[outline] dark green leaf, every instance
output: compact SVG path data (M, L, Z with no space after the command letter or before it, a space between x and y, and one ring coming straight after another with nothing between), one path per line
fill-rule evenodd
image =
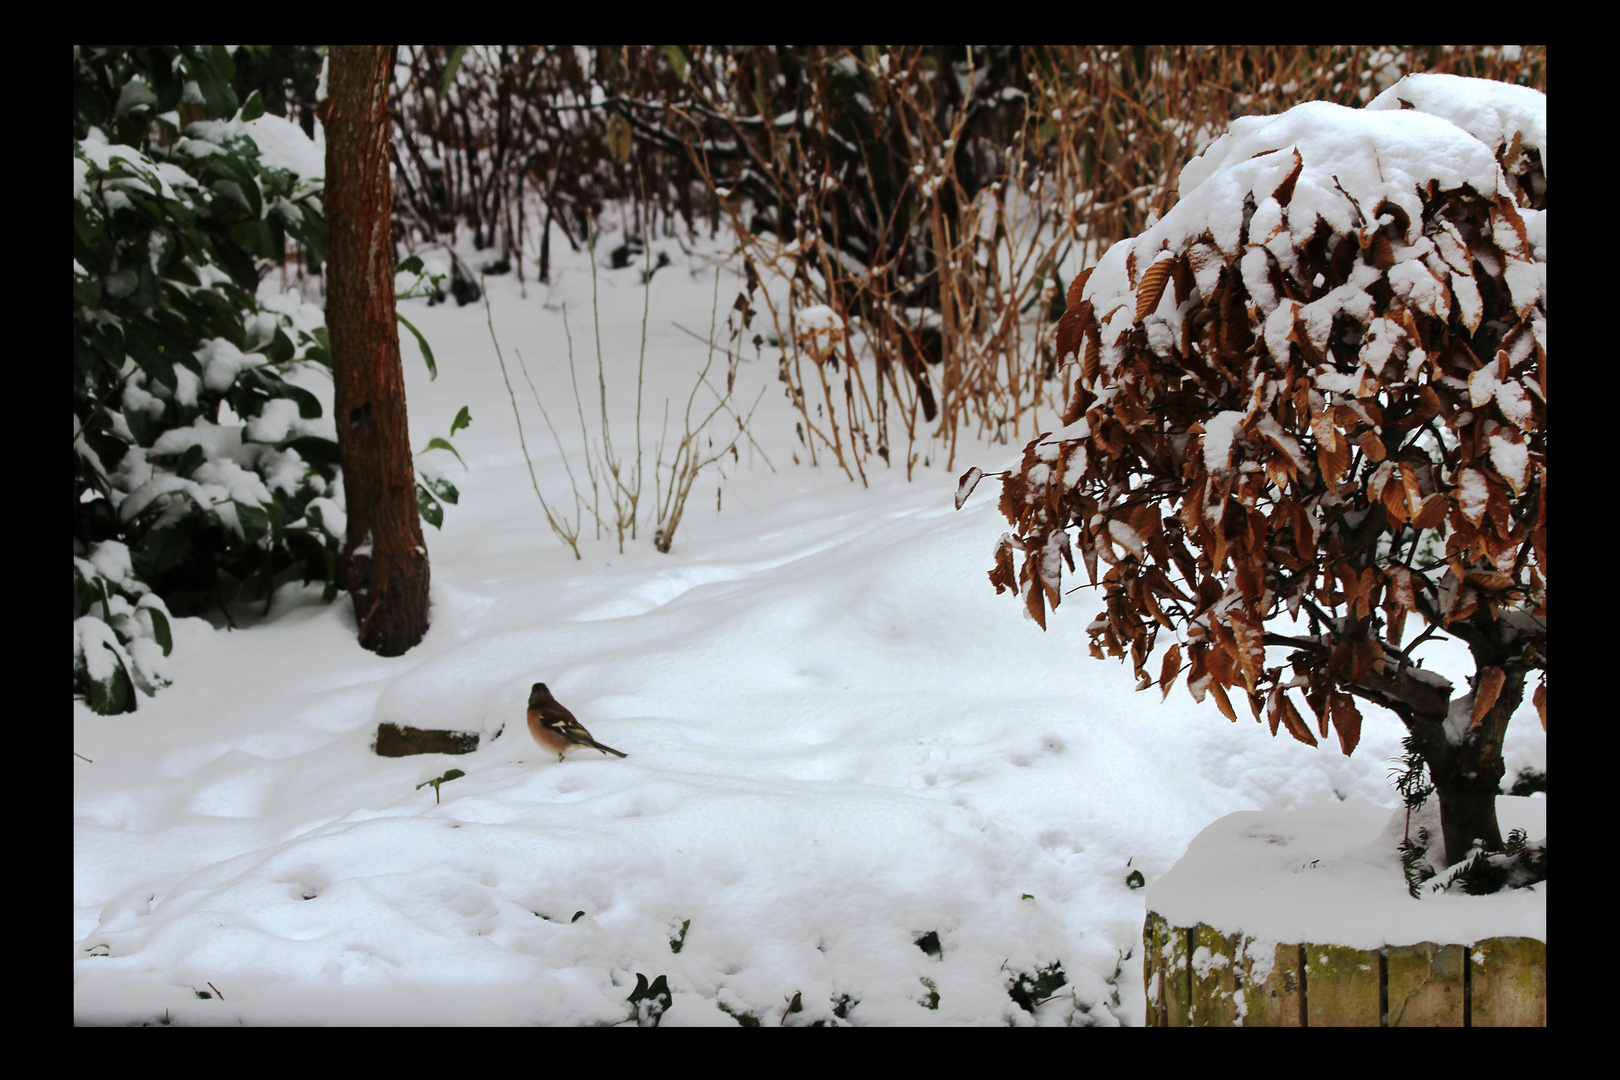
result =
M73 284L75 301L90 309L96 309L101 302L102 290L100 282L94 275L82 277L75 276Z
M442 779L447 782L451 780L463 777L466 775L461 769L450 769L443 775Z
M275 332L272 342L266 350L266 355L272 363L281 364L292 360L295 354L295 347L282 328L278 327ZM317 407L316 417L320 415Z
M419 475L419 483L426 484L434 494L444 501L453 504L459 504L459 491L448 481L442 478L427 478Z
M92 604L99 598L99 590L92 586L83 576L78 566L74 566L75 603L74 618L78 619L88 613Z
M176 474L185 479L190 479L195 472L206 460L205 452L200 444L193 444L184 450L175 469Z
M469 427L471 422L469 406L464 405L459 411L452 423L449 434L452 438L459 430Z
M275 395L291 399L298 404L300 417L306 420L319 418L322 414L322 408L319 399L311 392L304 388L288 382L271 373L260 370L256 372L263 383L269 386Z
M660 975L649 984L645 974L637 973L637 984L627 1000L633 1003L638 1003L644 1000L654 1000L663 999L666 1005L672 996L667 985L667 976Z
M437 436L430 439L428 444L423 453L436 449L446 450L452 453L463 465L465 470L466 465L456 450L450 442L443 438Z
M135 693L132 681L121 659L108 646L102 645L114 657L114 670L106 679L90 682L89 703L92 710L101 715L113 715L126 712L135 711Z
M430 381L437 378L437 370L435 361L432 351L425 338L403 315L397 315L398 322L403 325L415 336L430 374Z
M290 440L283 448L295 449L305 461L320 467L329 467L341 465L341 450L335 441L318 436L306 435Z
M249 96L247 100L242 106L240 118L244 122L258 119L265 114L265 105L260 91L256 89Z
M268 221L257 217L252 220L231 225L229 232L232 240L246 252L262 258L272 258L274 254L274 239Z
M417 494L420 513L423 520L437 529L441 528L444 514L443 507L424 485L417 483Z
M172 637L170 627L167 619L163 612L155 607L149 606L142 609L148 612L153 626L153 637L157 644L162 648L164 656L169 656L172 651Z
M269 531L270 521L268 513L262 506L236 500L232 500L244 538L249 543L256 543Z
M452 49L439 90L439 94L441 98L447 95L449 88L454 81L468 46L459 44Z
M214 118L226 119L235 115L239 106L238 100L228 81L229 77L221 69L228 65L234 68L222 45L213 48L213 62L200 56L186 58L185 65L188 74L197 82L207 108Z
M411 255L397 265L396 274L412 273L421 274L423 271L423 263L419 256Z
M82 203L75 199L73 212L75 234L81 242L87 246L92 245L101 234L105 224L104 219L99 211Z
M226 79L235 79L235 64L228 47L221 45L214 45L211 50L210 57Z
M187 555L196 531L197 518L190 516L179 519L172 527L155 530L147 534L142 550L143 572L153 579L181 565Z
M1139 870L1132 870L1126 879L1126 884L1132 889L1139 889L1145 886L1145 878Z

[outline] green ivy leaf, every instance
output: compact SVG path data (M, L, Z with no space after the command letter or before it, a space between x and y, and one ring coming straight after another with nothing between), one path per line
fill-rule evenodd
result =
M437 375L436 363L432 351L425 338L404 316L396 313L398 322L409 330L415 336L430 374L430 381L436 379Z
M419 274L423 273L423 264L421 258L415 255L411 255L397 265L396 270L396 275L400 274L411 273Z

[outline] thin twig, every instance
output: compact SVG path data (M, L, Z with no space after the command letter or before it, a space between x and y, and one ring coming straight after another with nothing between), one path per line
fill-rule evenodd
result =
M552 531L570 547L578 561L582 557L577 546L577 535L570 535L550 509L540 489L526 445L521 418L504 360L494 329L485 276L480 276L487 321L503 376L503 381L508 391L518 429L520 444L531 479L531 483ZM366 626L362 625L361 637L363 641ZM377 608L373 604L373 614Z

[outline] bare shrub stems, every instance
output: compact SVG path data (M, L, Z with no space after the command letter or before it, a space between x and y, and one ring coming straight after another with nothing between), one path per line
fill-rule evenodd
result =
M716 267L714 296L706 362L688 396L683 421L683 435L668 466L670 473L668 488L664 490L658 509L658 527L655 533L655 547L662 552L669 552L695 481L703 469L716 463L729 452L737 459L737 442L747 433L747 418L739 418L730 408L738 362L738 350L728 348L726 389L723 394L707 382L714 360L715 346L714 337L717 321L720 269ZM731 412L738 425L737 432L716 451L713 437L704 437L709 425L722 411ZM716 403L693 428L692 413L698 389L706 385L716 397ZM728 318L733 328L732 339L733 344L743 328ZM661 442L656 469L663 467ZM666 430L667 426L668 404L666 399Z
M486 318L513 409L521 447L535 493L551 529L573 552L577 560L581 558L577 543L579 524L578 519L571 528L551 510L540 489L526 444L519 410L495 331L488 298L487 282L481 282L486 310Z

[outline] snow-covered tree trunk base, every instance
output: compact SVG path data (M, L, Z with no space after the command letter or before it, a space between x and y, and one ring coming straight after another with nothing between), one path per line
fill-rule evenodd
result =
M1210 926L1174 927L1150 910L1144 928L1147 1025L1175 1027L1546 1027L1546 943L1531 937L1496 937L1467 946L1426 942L1367 951L1332 945L1263 943L1240 933L1226 934Z

